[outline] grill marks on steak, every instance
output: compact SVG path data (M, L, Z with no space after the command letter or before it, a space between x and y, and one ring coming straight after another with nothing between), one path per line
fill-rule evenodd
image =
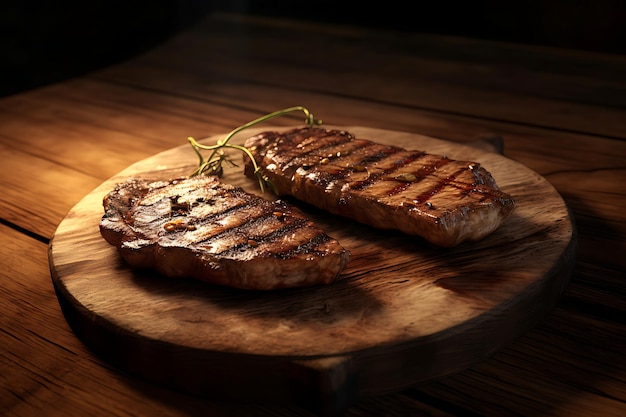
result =
M439 246L453 247L467 240L478 240L492 232L511 214L515 207L515 199L500 190L491 174L477 163L450 159L444 156L382 144L356 137L348 132L312 127L292 129L284 133L265 132L247 140L244 146L251 150L257 163L262 167L281 195L289 195L335 214L345 216L381 229L396 229L412 235L418 235ZM252 174L251 164L249 160L245 172Z
M101 234L109 243L117 247L123 258L132 266L153 268L165 275L173 278L188 277L226 286L258 290L326 284L338 279L348 260L349 254L338 242L319 229L298 210L281 201L272 201L247 193L243 189L221 183L216 177L199 176L168 181L154 181L132 178L118 185L103 200L105 211L100 224Z

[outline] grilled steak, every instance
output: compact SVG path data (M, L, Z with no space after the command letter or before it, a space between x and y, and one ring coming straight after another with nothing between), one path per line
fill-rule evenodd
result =
M417 235L438 246L452 247L468 240L478 240L497 229L515 208L515 199L500 190L491 174L477 163L456 160L415 150L410 150L357 138L349 132L312 127L294 129L283 133L265 132L248 139L243 146L250 149L256 161L275 186L280 195L290 195L319 208L383 229L396 229L411 235ZM246 174L252 175L252 167L249 159L246 164Z
M327 284L337 279L349 259L349 253L336 241L320 230L297 209L281 201L272 201L247 193L243 189L224 184L214 176L199 176L168 181L152 181L134 178L117 185L103 200L105 212L100 223L100 231L105 240L118 248L121 255L131 266L152 268L166 276L174 278L190 277L216 284L244 289L261 290Z

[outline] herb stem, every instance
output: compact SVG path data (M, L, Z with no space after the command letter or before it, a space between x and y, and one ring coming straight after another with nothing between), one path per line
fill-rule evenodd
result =
M275 117L282 116L295 111L302 111L305 116L305 122L308 126L321 125L322 121L314 118L313 114L306 108L302 106L294 106L267 114L238 127L230 132L224 139L220 140L214 145L204 145L199 143L192 137L187 138L199 158L198 166L191 176L201 175L206 173L221 176L223 169L222 164L225 160L234 166L238 166L228 158L222 149L227 148L238 150L244 153L252 162L254 169L254 173L258 178L261 191L265 192L265 186L269 186L276 194L276 190L270 180L265 176L255 160L250 150L243 146L230 144L229 141L238 133L246 129L266 121ZM202 155L201 150L206 150L211 151L210 155L206 160Z

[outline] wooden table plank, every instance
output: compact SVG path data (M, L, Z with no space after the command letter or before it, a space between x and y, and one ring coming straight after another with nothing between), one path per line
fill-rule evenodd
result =
M0 142L0 151L3 161L3 166L0 175L0 182L2 189L0 196L0 208L2 215L2 220L37 235L44 241L52 236L62 218L85 194L97 186L101 181L95 178L26 152L28 149L18 149Z
M501 59L483 62L479 59L486 55L489 43L481 42L476 56L471 56L472 46L469 41L447 44L449 56L434 58L422 55L421 42L414 49L393 55L397 44L412 45L405 37L380 37L372 42L370 33L356 30L340 40L301 28L271 29L261 20L241 31L236 20L222 20L218 17L210 21L216 32L188 32L166 44L155 54L147 54L129 63L138 75L129 79L133 69L122 66L101 72L100 76L118 78L122 70L126 81L158 88L159 77L151 69L171 71L202 79L282 85L296 91L316 91L381 101L392 101L399 104L455 114L464 114L494 120L503 120L622 138L626 136L626 126L616 106L623 107L624 80L618 75L626 64L615 58L610 68L594 75L566 75L569 63L580 63L580 58L562 62L572 52L551 51L555 58L549 59L547 53L543 55L547 67L561 59L560 73L553 70L546 79L537 83L530 71L519 73L520 59L511 51L518 50L521 55L525 49L509 44L509 54L497 55L501 50L500 44L493 44L490 55ZM185 52L190 44L215 56L214 60L206 61L200 59L192 64L185 61ZM564 88L556 94L549 94L544 85L552 83L557 75L565 86L578 85L577 89ZM341 59L325 60L323 56L341 48ZM609 106L596 104L599 96L605 98ZM596 84L600 78L606 80L602 85ZM519 78L518 82L511 82L511 77ZM504 85L518 87L505 89ZM533 74L542 72L534 68ZM306 49L299 46L306 43Z
M53 95L42 104L38 104L40 97L24 101L19 108L26 109L32 106L59 106L73 123L85 124L84 131L88 130L92 124L83 114L82 106L95 112L91 118L98 117L102 125L115 130L127 129L136 133L136 138L126 140L138 147L151 146L154 151L184 143L186 135L207 136L202 134L205 130L211 134L223 133L266 112L296 104L303 104L331 124L357 124L361 122L373 127L411 131L455 141L470 141L485 135L498 135L506 137L506 153L526 164L536 160L536 154L545 154L555 149L561 153L564 161L575 161L582 166L588 167L589 162L578 148L592 145L602 151L603 156L612 159L608 165L614 171L622 166L620 157L626 150L623 143L609 139L538 129L522 125L488 121L459 116L448 116L426 111L418 111L390 104L364 103L360 100L309 93L301 95L296 102L291 91L278 88L261 87L253 85L221 84L212 85L208 88L194 88L193 101L180 101L169 92L158 94L143 94L131 88L126 89L105 84L95 83L88 85L77 102L66 102ZM29 125L35 122L53 123L53 117L45 118L41 116L31 122L29 114L24 112L24 120L17 122L21 115L17 110L10 113L5 129L15 131L16 141L23 141L20 137L46 139L47 130L30 131ZM131 102L128 106L119 105L113 113L109 108L119 95L105 94L103 98L93 99L84 96L90 94L99 97L98 92L112 88ZM168 115L177 111L178 106L184 104L193 109L194 117L185 122L184 116ZM151 103L142 111L134 110L143 99L149 104L152 96L164 106L151 111ZM229 97L222 106L206 106L200 103L211 100L213 96ZM301 123L300 117L272 119L272 124ZM553 164L559 160L546 161L545 169L531 168L546 172L550 166L552 170L563 169ZM91 135L99 140L107 137L100 131L94 128ZM219 117L225 113L242 115L229 121ZM239 111L237 105L243 100L248 100L250 106ZM523 145L527 159L518 157ZM113 147L109 152L121 154L121 150ZM186 92L182 85L175 88L180 92ZM206 121L198 120L202 114L206 114ZM530 135L539 139L534 141L528 140ZM157 116L159 111L164 112L165 116ZM118 146L121 142L114 142L112 146ZM151 141L146 145L143 141Z
M619 416L625 409L626 392L623 387L623 381L626 374L626 364L623 354L626 343L624 324L612 324L575 312L557 307L542 323L510 347L499 352L490 359L468 370L436 383L416 387L415 398L433 397L489 415L509 416L528 415L603 415ZM587 359L581 362L581 355Z
M11 120L18 124L29 123L28 117L35 119L30 123L53 120L67 124L83 124L94 127L94 133L98 133L98 128L104 128L126 133L135 131L138 137L133 141L147 147L143 142L150 143L154 149L160 149L185 143L187 136L207 136L207 131L214 130L216 134L231 129L243 120L251 117L250 112L241 111L240 118L236 109L225 113L223 107L208 100L200 99L173 91L167 92L114 84L90 78L79 78L41 88L35 92L9 97L0 103L0 108L7 112L0 116L6 121L5 128L12 129ZM225 119L223 114L229 114L230 119Z

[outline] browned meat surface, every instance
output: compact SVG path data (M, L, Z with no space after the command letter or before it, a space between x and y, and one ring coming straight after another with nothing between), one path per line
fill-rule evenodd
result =
M500 190L491 174L477 163L453 160L443 156L381 144L368 140L355 138L350 132L309 127L294 129L283 133L265 132L247 140L245 146L251 150L257 162L274 184L281 195L289 195L335 214L345 216L378 228L399 230L411 235L417 235L438 246L452 247L468 240L478 240L496 230L515 208L515 199ZM245 171L251 175L251 165L249 160Z
M164 275L173 278L189 277L216 284L246 289L261 290L327 284L337 279L348 261L349 253L336 241L319 229L296 209L280 201L274 202L247 193L242 189L221 183L215 176L198 176L167 181L151 181L139 179L130 179L120 184L103 199L105 212L100 224L101 235L112 245L116 246L124 259L132 266L153 268Z

